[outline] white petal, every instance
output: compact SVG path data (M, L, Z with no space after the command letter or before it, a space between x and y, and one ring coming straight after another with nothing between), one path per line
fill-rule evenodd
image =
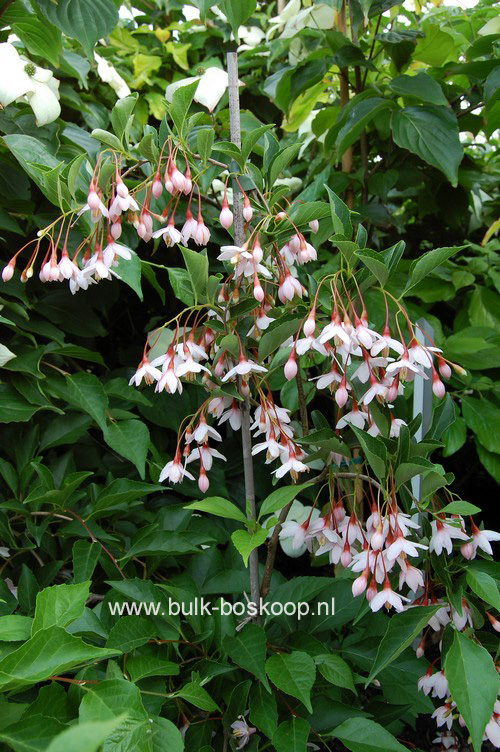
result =
M32 80L32 91L27 93L27 97L35 115L36 123L38 127L45 125L57 119L61 112L60 104L56 96L53 92L46 84L38 83Z

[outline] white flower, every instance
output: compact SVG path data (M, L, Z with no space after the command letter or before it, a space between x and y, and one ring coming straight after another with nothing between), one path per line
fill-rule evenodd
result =
M228 421L230 425L233 430L239 430L241 427L241 412L237 405L236 400L233 401L229 409L225 410L222 414L219 419L219 425L226 421Z
M159 381L162 376L162 372L158 369L152 366L146 355L141 362L137 370L129 381L129 386L136 385L134 386L139 386L143 378L147 384L151 384L154 380Z
M342 418L340 418L336 425L336 429L340 429L345 427L347 425L352 425L362 430L368 417L368 413L365 412L358 409L355 405L352 410L344 415Z
M443 352L440 348L424 346L419 344L416 344L409 348L408 353L409 360L429 369L432 364L432 352L441 353Z
M185 477L191 480L195 480L193 476L182 466L179 455L173 460L168 462L162 470L159 477L159 482L162 482L167 479L174 484L179 483Z
M399 360L389 364L386 369L386 374L391 375L400 374L401 379L405 379L408 371L412 372L421 376L422 378L427 379L428 377L421 368L417 367L408 357L403 357Z
M387 582L383 589L374 596L370 602L370 608L375 612L380 610L384 605L388 604L396 609L396 611L403 611L404 607L402 601L409 601L410 599L393 592L387 580Z
M466 541L470 538L461 528L448 524L448 521L434 520L431 523L432 535L429 544L429 551L440 555L444 549L451 555L453 548L452 539L464 540Z
M446 703L446 704L437 708L433 713L431 717L435 719L438 727L442 726L446 724L447 728L451 730L453 722L452 709L450 704Z
M207 424L205 418L202 416L198 425L194 433L190 439L186 438L187 443L190 443L193 439L199 444L205 443L203 442L210 437L218 441L222 441L222 436L212 427Z
M94 57L98 65L97 68L97 72L102 81L109 84L116 94L119 99L129 96L131 92L128 86L122 77L118 73L114 67L105 59L94 52Z
M239 363L228 371L226 375L222 378L222 382L226 382L231 378L237 375L246 375L252 372L267 372L266 368L257 364L251 360L247 360L244 356L240 356Z
M53 78L52 71L38 67L31 62L21 58L13 44L3 43L0 46L0 103L4 108L21 97L25 97L34 112L37 126L42 126L54 121L59 117L61 110L59 102L59 81Z
M238 750L242 749L249 741L250 736L256 732L256 728L248 726L244 716L240 715L236 721L231 724L232 733L235 740L238 740L238 744L236 748Z
M374 379L371 379L371 384L368 390L363 396L361 401L363 405L368 405L374 398L379 396L383 399L386 399L388 388Z
M493 552L490 541L500 541L500 533L488 530L481 530L476 527L473 530L472 541L475 551L479 548L485 552L492 556Z
M156 231L152 234L152 238L163 237L164 240L167 247L171 247L176 244L180 242L182 238L182 233L178 230L175 227L172 223L168 223L167 226Z
M292 538L292 549L298 549L304 544L307 530L308 527L306 523L299 524L297 521L288 520L283 523L283 525L279 535L280 540Z
M116 256L118 256L126 260L130 260L132 257L132 253L129 248L114 241L110 241L106 247L103 251L103 257L105 265L109 267L113 264Z
M327 355L327 352L324 346L316 339L312 336L308 336L298 340L296 346L296 351L298 355L303 355L312 348L318 352L323 355Z
M379 334L379 339L374 343L371 349L370 353L372 357L375 357L384 350L388 349L392 349L400 355L402 355L404 351L404 345L399 341L394 339L387 335L381 336L381 338Z
M423 544L411 542L401 534L399 534L394 542L391 544L387 550L387 558L390 560L395 560L403 552L408 556L418 556L417 547L423 549L427 550L427 546Z
M0 547L0 555L1 557L6 559L10 557L10 552L8 548L4 547Z
M496 714L494 714L486 726L484 736L484 740L489 740L495 748L500 748L500 729L499 716Z
M187 458L186 463L190 463L201 457L201 459L203 466L206 471L210 470L212 466L214 457L226 461L226 457L214 448L210 447L206 444L194 449Z
M424 580L423 573L418 569L409 564L407 564L405 560L401 559L400 561L401 571L399 577L399 588L400 590L405 582L411 590L416 593L419 587L424 587Z
M175 82L167 86L165 97L168 102L172 102L173 94L177 89L188 85L198 80L199 84L193 97L195 101L204 106L210 111L213 111L224 94L228 86L228 74L220 68L216 67L210 67L200 76L186 78ZM245 84L239 82L240 87Z
M293 473L297 474L309 470L308 466L301 462L297 459L295 453L291 451L287 459L285 452L282 456L282 460L287 460L282 463L284 464L273 472L277 478L283 477L287 472L291 473L293 478Z

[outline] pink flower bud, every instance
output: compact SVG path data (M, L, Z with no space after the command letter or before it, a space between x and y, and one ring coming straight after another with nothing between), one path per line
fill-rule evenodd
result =
M475 556L475 552L473 544L470 542L463 544L460 548L461 553L464 558L468 560L472 560Z
M284 368L284 372L285 378L289 381L295 378L297 374L298 370L296 359L295 350L292 351L286 363Z
M319 221L316 219L313 220L309 222L309 226L311 230L313 233L317 233L319 229Z
M220 213L220 217L219 217L221 225L226 229L228 229L232 226L233 222L233 214L227 205L222 208Z
M441 399L445 396L445 387L442 381L438 377L436 372L434 372L432 386L432 390L435 396Z
M316 326L315 312L316 311L312 310L303 326L303 331L305 336L308 337L313 336L314 332L315 332Z
M168 193L173 194L175 189L173 184L169 177L168 179L167 177L164 184L166 189Z
M335 399L339 407L344 407L348 399L348 392L346 386L342 382L336 391L335 395Z
M396 377L389 388L387 395L387 401L391 403L395 401L398 395L398 378Z
M370 541L371 548L374 550L380 550L384 543L384 538L382 526L380 523L376 531L372 537Z
M259 281L259 283L254 285L253 294L256 301L260 303L264 300L264 291L260 283Z
M87 197L87 201L89 208L93 210L97 210L99 208L100 204L100 200L98 195L95 190L90 190L88 195Z
M119 220L118 220L111 225L111 230L110 228L111 236L112 236L114 240L118 240L120 238L122 231L121 221Z
M161 197L163 190L163 186L161 180L157 179L155 179L152 186L152 190L153 196L157 199Z
M425 653L425 639L423 638L419 644L416 650L416 657L419 658L423 657Z
M129 192L128 189L121 179L120 177L117 182L117 186L116 190L118 195L122 198L126 198L127 197Z
M253 211L249 200L247 196L245 195L244 200L244 204L243 215L244 219L248 222L252 219L253 215Z
M367 586L367 581L368 577L367 572L363 572L360 576L353 581L352 586L352 593L354 597L356 597L361 594L366 590Z
M286 219L287 216L286 213L287 212L281 211L275 215L275 221L281 221L285 219Z
M438 364L439 372L442 378L447 379L451 378L452 372L450 366L442 358L438 358Z
M366 592L366 598L369 603L372 599L373 599L377 592L377 587L375 579L373 577L368 588Z
M174 167L170 177L172 183L175 189L180 192L184 192L185 184L184 176L178 168Z
M199 488L202 493L206 493L209 487L209 481L205 471L203 467L200 470L200 475L198 480L198 484Z
M341 555L341 559L340 559L342 566L346 568L351 563L352 557L349 547L345 547Z
M2 271L2 278L4 282L7 282L11 280L14 274L15 262L14 260L11 260L4 268Z

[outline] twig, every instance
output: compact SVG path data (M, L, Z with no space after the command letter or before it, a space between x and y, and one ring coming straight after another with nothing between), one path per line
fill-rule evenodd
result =
M72 510L65 510L70 514L74 516L82 525L85 529L94 543L98 543L102 549L108 556L124 580L126 577L121 569L112 553L107 548L93 533L85 522L82 517Z

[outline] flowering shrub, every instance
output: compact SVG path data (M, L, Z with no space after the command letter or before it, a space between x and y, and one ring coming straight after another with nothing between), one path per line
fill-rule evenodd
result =
M156 127L143 120L138 92L160 66L151 60L135 65L135 86L93 50L96 40L110 33L113 44L133 44L117 23L114 4L100 0L101 13L82 2L72 16L44 1L30 15L15 3L6 18L29 52L43 60L44 47L33 49L22 24L48 24L67 66L83 75L80 51L95 59L98 74L120 97L103 123L100 102L88 102L92 131L66 126L85 151L62 147L55 157L40 134L61 113L53 76L5 41L0 50L16 75L0 84L6 122L26 122L30 136L7 128L3 143L19 164L11 183L21 191L31 177L38 189L28 242L5 255L2 323L15 334L1 350L6 459L0 461L6 496L0 516L4 564L0 590L0 687L4 693L0 740L8 749L143 750L325 750L484 749L500 747L500 710L496 667L500 603L493 546L500 534L484 526L481 508L458 495L453 476L435 457L456 421L458 401L472 378L439 329L429 337L413 297L443 270L463 257L464 245L434 247L407 263L402 239L386 248L353 208L352 185L342 197L319 172L315 190L295 197L289 181L304 143L279 143L273 123L245 125L237 100L244 88L229 54L228 72L212 65L166 87L167 113ZM331 26L332 7L321 3L302 7L293 0L282 17L269 22L268 35L284 24L284 39L302 31L303 42ZM256 1L220 2L219 30L243 37L243 49L265 39L239 30L256 9ZM181 69L186 69L179 39L169 42L160 25L154 33ZM147 282L163 306L152 304L142 285ZM420 388L432 402L432 412L415 396ZM6 229L16 234L19 226L12 211ZM200 599L210 599L212 609L198 608ZM137 307L127 289L145 302Z

